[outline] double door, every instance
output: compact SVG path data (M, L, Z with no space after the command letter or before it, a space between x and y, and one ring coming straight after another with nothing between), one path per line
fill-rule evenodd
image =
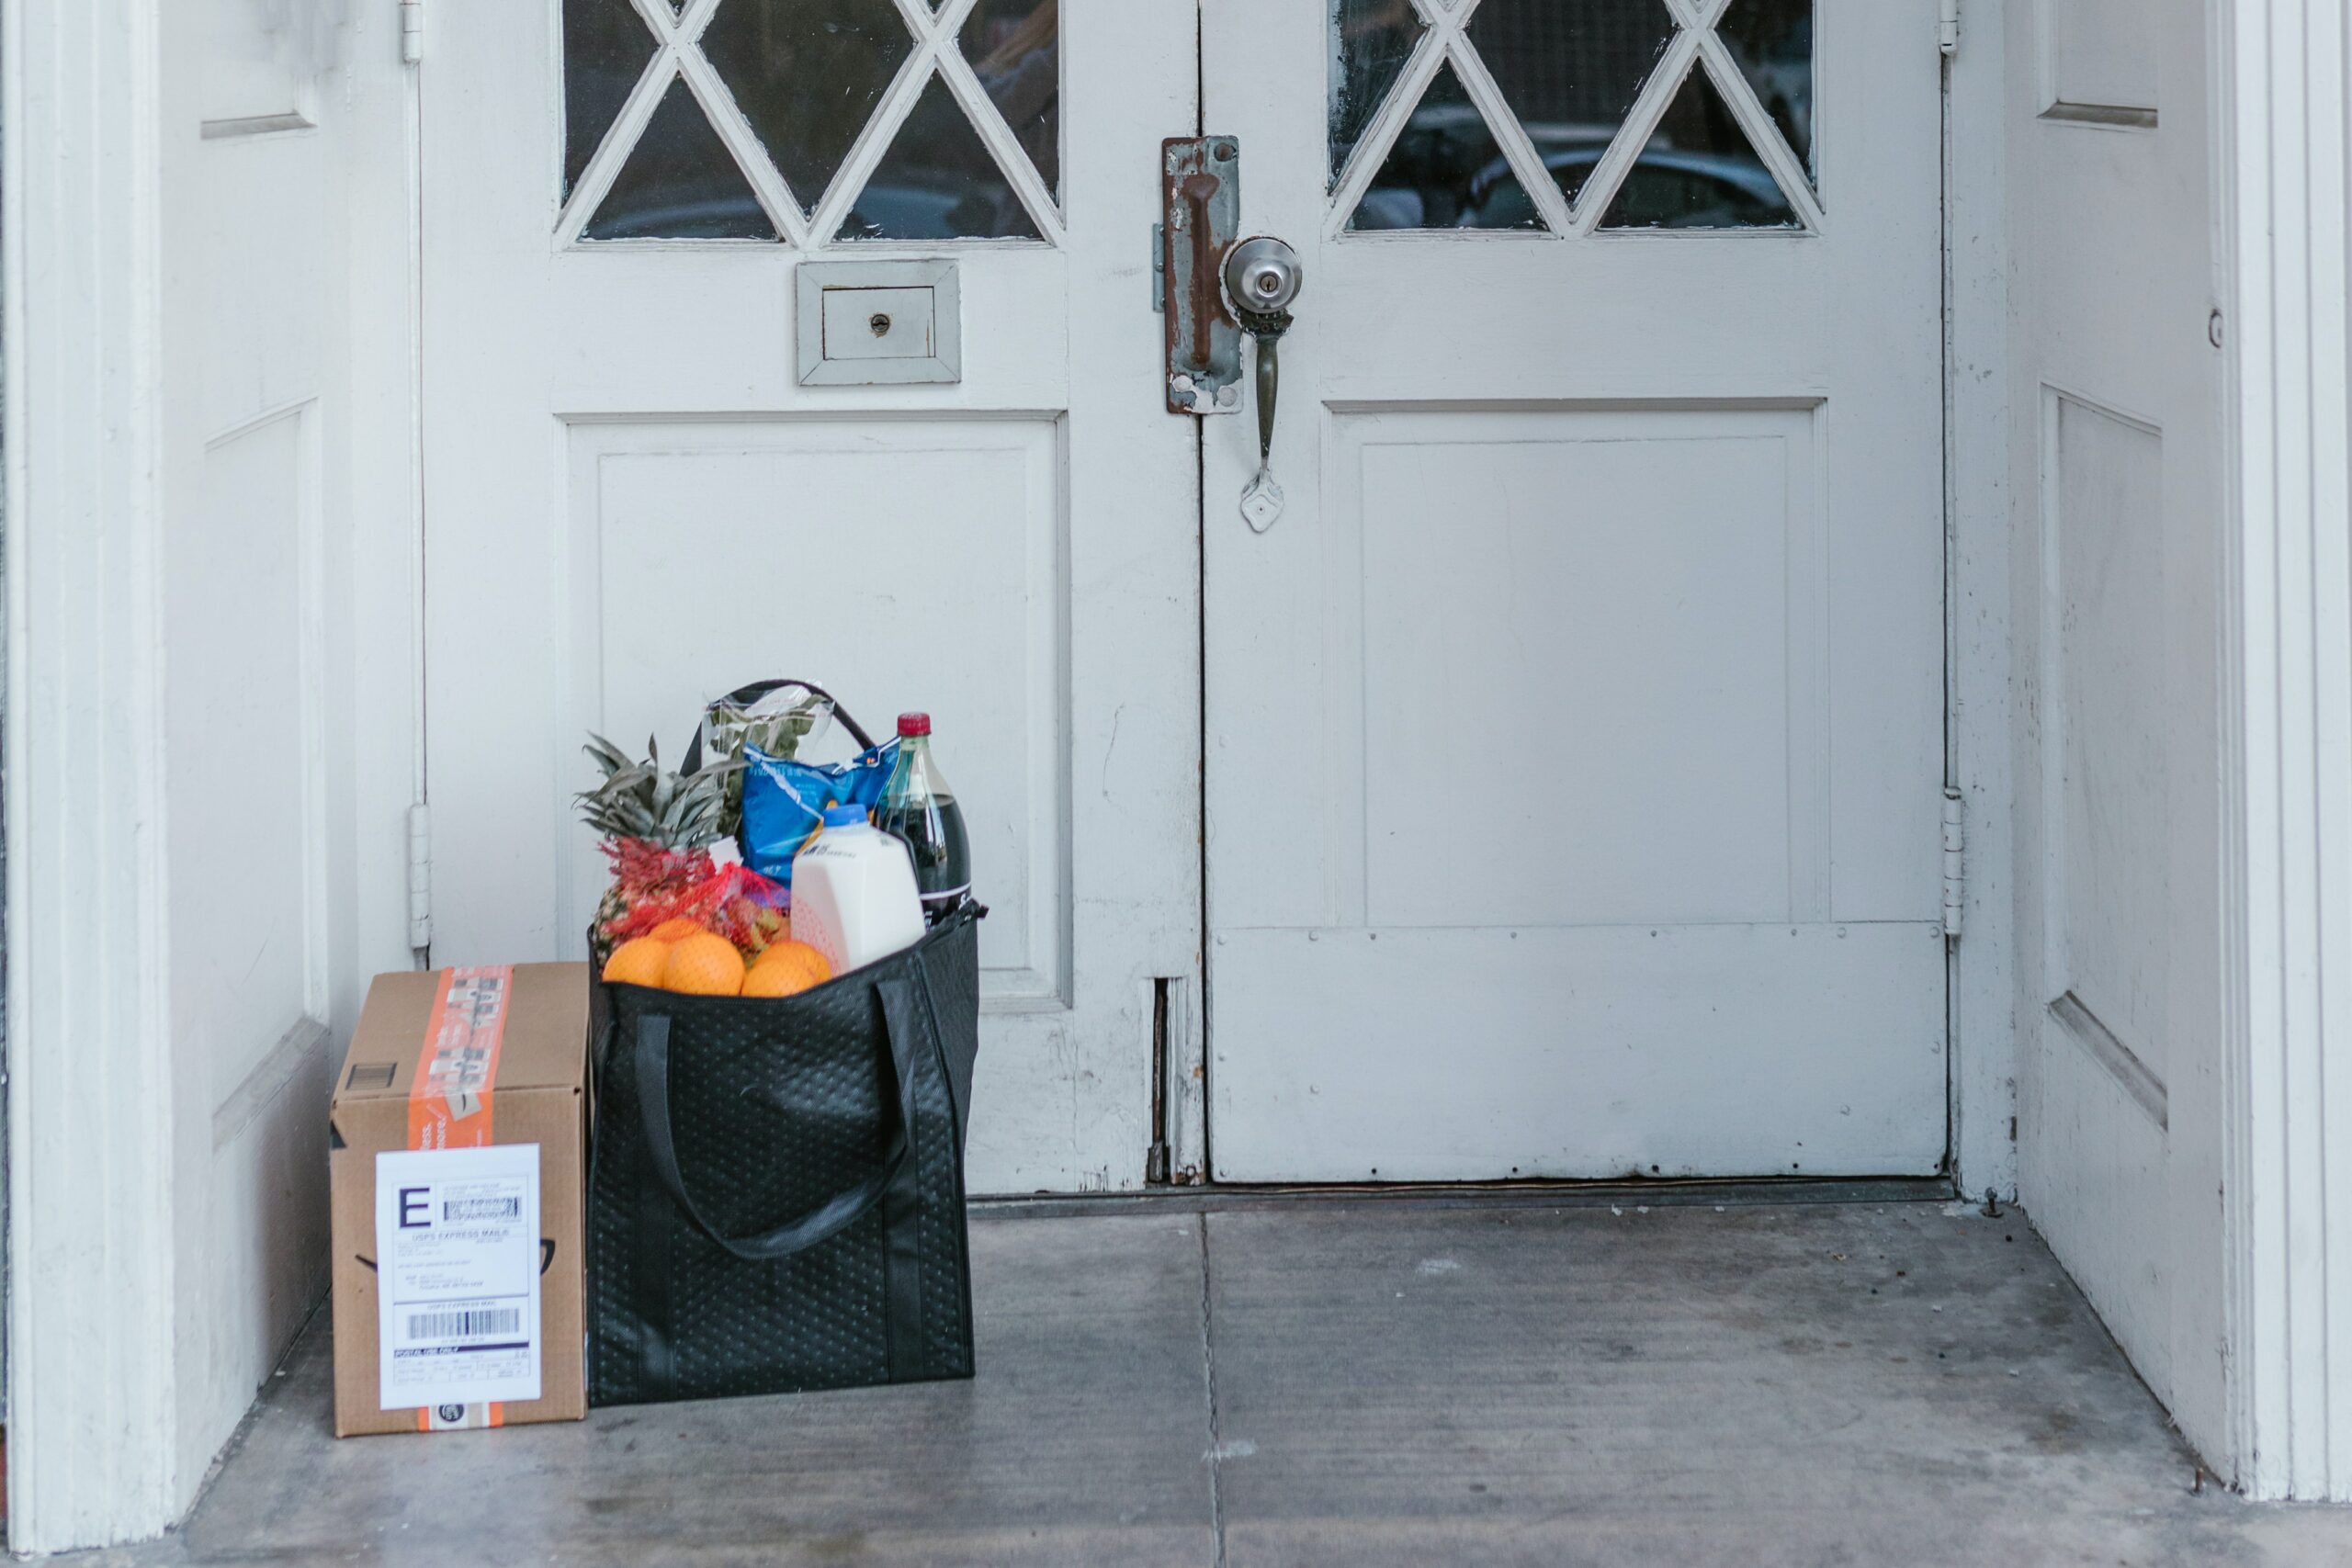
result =
M970 817L985 925L984 1033L969 1162L978 1190L1135 1187L1158 1141L1197 1174L1239 1181L1929 1171L1944 1144L1937 62L1928 0L1216 0L1146 6L1072 0L573 0L438 14L424 73L430 736L436 963L576 953L603 868L570 807L586 729L679 749L704 697L755 674L818 677L869 718L927 707ZM1208 130L1235 145L1241 232L1283 238L1305 277L1282 357L1271 459L1285 504L1262 529L1238 505L1261 457L1253 385L1218 415L1170 412L1168 340L1153 274L1164 140ZM851 342L871 288L933 280L906 354ZM857 310L802 308L818 278Z

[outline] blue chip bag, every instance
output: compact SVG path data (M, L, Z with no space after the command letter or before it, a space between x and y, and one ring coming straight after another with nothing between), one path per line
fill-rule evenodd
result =
M820 764L771 757L754 746L745 746L740 841L745 863L754 871L789 887L794 856L810 837L829 805L856 805L872 813L895 766L899 742L895 739L844 762Z

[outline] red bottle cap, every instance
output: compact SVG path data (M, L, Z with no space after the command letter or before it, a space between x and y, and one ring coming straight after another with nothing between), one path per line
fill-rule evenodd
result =
M917 713L900 714L898 723L898 733L901 738L928 737L932 732L932 721L928 713Z

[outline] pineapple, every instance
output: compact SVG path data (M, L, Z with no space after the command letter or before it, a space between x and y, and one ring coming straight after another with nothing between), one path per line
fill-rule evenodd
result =
M712 873L706 847L722 838L727 783L742 767L740 761L716 761L687 776L662 769L654 739L649 739L647 760L635 762L605 739L593 735L584 750L605 773L601 784L576 796L584 819L603 838L616 877L601 902L594 920L594 947L604 948L613 925L640 898L651 893L674 891Z

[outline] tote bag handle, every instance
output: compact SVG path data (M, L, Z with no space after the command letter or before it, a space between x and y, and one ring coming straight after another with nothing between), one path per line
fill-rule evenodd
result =
M876 984L899 1090L896 1105L883 1108L891 1122L888 1144L867 1178L802 1213L756 1235L730 1237L704 1218L687 1190L676 1156L669 1089L669 1016L652 1013L639 1018L635 1066L640 1117L654 1168L668 1193L698 1231L734 1256L748 1261L782 1259L825 1242L858 1220L880 1201L909 1156L911 1131L916 1117L914 996L909 981L894 980Z
M772 679L747 683L724 695L717 701L745 707L772 692L795 685L831 704L832 715L854 740L862 753L875 749L872 738L830 692L805 680ZM704 723L698 720L683 763L683 772L689 775L700 770L702 761ZM707 707L703 716L708 717Z

